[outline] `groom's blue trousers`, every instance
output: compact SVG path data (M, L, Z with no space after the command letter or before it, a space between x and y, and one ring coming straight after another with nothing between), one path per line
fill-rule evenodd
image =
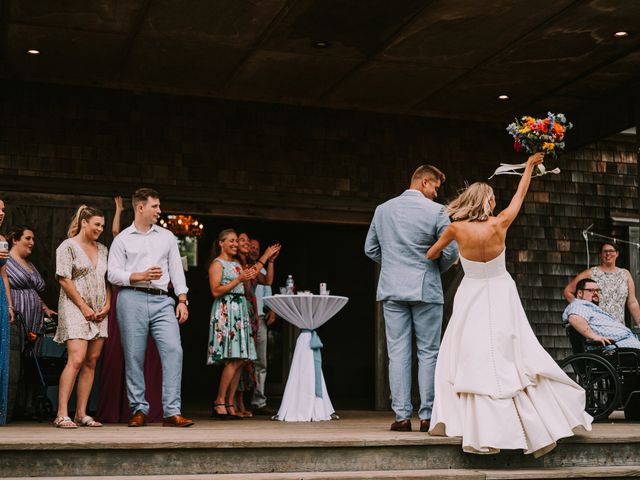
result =
M383 302L383 306L389 362L389 380L392 398L392 408L395 413L397 421L411 418L413 410L411 399L412 371L411 359L412 355L412 333L415 332L418 363L418 382L420 398L420 407L418 413L420 419L430 419L434 396L434 376L437 357L440 343L443 314L443 305L439 304L419 302L409 302L388 300Z

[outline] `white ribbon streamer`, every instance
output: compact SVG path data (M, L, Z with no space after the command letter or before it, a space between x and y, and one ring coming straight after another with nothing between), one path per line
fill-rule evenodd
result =
M495 171L489 178L490 179L497 175L517 175L522 176L523 172L526 167L527 162L519 164L511 164L501 163L499 167ZM557 167L552 170L546 170L543 164L536 165L536 167L532 176L535 177L542 176L548 174L558 174L562 171Z

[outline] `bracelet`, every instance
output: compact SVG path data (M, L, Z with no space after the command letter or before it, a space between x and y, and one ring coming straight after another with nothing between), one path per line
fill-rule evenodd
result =
M261 263L264 267L265 263L266 262L264 262L260 259L259 259L255 261L257 262L255 263Z

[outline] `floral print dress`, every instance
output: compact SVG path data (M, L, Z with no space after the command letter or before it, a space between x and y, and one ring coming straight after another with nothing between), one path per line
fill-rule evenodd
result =
M56 249L56 277L71 279L82 298L94 312L98 312L105 307L107 296L106 274L107 268L108 248L98 242L98 258L95 266L79 244L71 239L67 239ZM59 322L54 341L62 344L71 339L91 340L108 337L108 318L99 322L87 321L81 311L67 295L65 290L61 287L58 306L59 312Z
M592 267L592 277L598 284L602 291L599 307L603 310L611 315L620 323L625 324L625 310L628 293L628 289L627 270L618 267L614 272L605 272L597 266Z
M243 284L241 282L228 293L214 300L211 312L207 358L207 366L231 359L246 359L253 360L257 358L254 341L251 329L249 312ZM237 278L241 270L240 264L236 262L230 262L217 258L213 261L221 263L223 268L223 272L221 285L225 285Z

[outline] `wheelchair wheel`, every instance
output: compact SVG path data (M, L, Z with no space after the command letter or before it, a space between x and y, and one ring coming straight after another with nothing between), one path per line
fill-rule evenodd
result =
M569 357L560 363L560 366L567 375L584 389L586 394L586 400L585 411L594 417L594 421L605 420L617 408L620 402L620 380L612 365L606 360L596 355L587 353L581 353Z

